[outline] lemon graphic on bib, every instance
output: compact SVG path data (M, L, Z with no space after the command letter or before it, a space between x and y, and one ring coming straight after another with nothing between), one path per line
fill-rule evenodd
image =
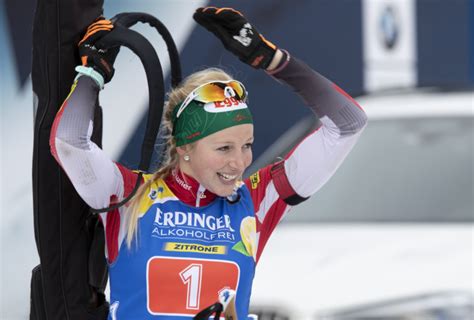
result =
M256 256L257 247L256 230L256 222L255 217L249 216L244 218L241 222L240 228L240 232L242 241L234 245L233 249L247 256L252 256L255 260Z

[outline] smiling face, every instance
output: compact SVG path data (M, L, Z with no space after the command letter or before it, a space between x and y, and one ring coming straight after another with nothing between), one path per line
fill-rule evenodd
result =
M240 179L246 168L252 163L252 152L251 148L253 141L253 124L243 124L224 129L201 139L195 142L192 146L188 144L177 148L178 153L180 157L179 164L181 171L193 177L208 190L219 196L228 196L232 194L236 182ZM187 161L182 160L184 155L188 155L191 160Z

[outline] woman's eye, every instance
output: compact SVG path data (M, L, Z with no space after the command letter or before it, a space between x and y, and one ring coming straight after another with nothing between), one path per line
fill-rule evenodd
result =
M248 143L244 145L244 148L247 149L251 149L253 145L253 143Z
M224 146L219 148L216 150L223 151L227 151L231 148L228 146Z

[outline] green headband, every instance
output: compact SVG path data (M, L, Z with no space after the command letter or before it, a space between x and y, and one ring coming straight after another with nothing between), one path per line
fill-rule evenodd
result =
M241 101L238 104L234 103L227 105L223 102L211 102L205 104L201 102L193 100L185 108L177 118L178 108L184 102L180 102L174 109L173 116L173 135L176 140L176 146L180 146L191 143L217 132L230 127L243 124L253 124L252 116L246 103Z

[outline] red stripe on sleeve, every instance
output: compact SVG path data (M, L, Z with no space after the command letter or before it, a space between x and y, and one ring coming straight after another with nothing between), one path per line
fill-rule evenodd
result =
M362 107L346 92L341 88L334 83L333 82L333 87L340 93L343 95L358 107L363 111L364 111Z
M259 170L244 181L247 187L250 192L254 207L254 212L258 212L262 201L265 196L265 192L268 185L271 181L271 177L270 172L271 165L269 165Z
M51 129L49 142L52 155L61 166L61 163L57 153L56 144L56 139L55 141L57 131L60 121L61 118L67 105L68 100L65 100L59 111L56 115Z
M122 175L123 179L124 189L124 193L123 198L126 198L132 191L135 186L137 179L138 175L139 174L129 169L118 163L115 163ZM140 182L143 183L143 180Z
M120 218L119 209L115 209L107 213L106 224L106 236L108 256L108 262L113 264L118 255L118 237L120 229ZM112 196L109 202L113 203L117 202L116 196Z
M284 213L288 206L284 201L279 198L272 206L271 206L266 215L264 221L260 226L260 232L256 257L256 261L258 262L265 246L272 233L280 221ZM257 221L257 231L260 224Z
M124 207L107 212L106 232L106 236L108 256L108 262L113 263L118 256L119 246L119 236L121 220L119 210L124 210ZM115 163L122 175L124 188L124 198L128 196L132 191L135 185L138 174L127 168L118 163ZM119 202L119 200L116 196L112 196L109 203L113 204Z

